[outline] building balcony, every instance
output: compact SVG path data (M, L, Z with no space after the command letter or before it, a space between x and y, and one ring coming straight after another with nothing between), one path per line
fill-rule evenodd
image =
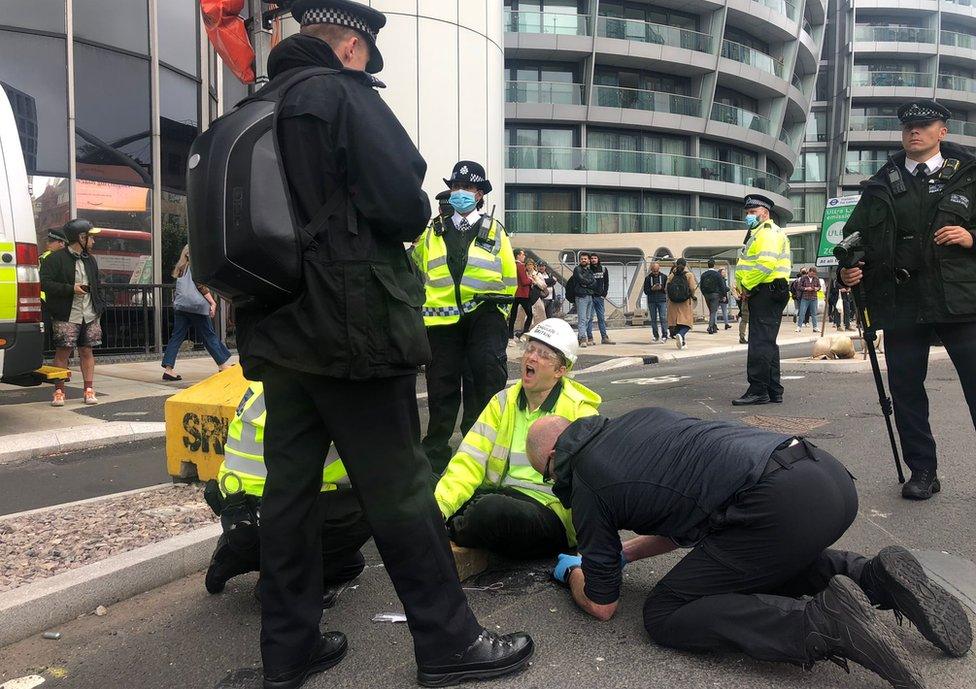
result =
M857 87L888 88L931 88L933 84L933 74L925 72L906 72L854 71L852 78L852 86Z
M581 14L529 11L516 11L506 10L504 15L505 31L513 33L540 34L570 36L590 36L590 16Z
M971 95L976 88L976 79L962 76L940 74L938 77L937 88L942 89L967 92Z
M940 32L940 43L942 46L958 48L965 50L976 50L976 36L968 34L944 30Z
M936 42L936 31L932 29L912 27L888 26L877 26L859 25L855 27L854 36L855 42L882 43L897 43L930 44L934 46Z
M796 4L787 0L752 0L770 8L783 15L792 21L797 21L798 15L798 10Z
M593 105L608 107L640 110L701 117L701 99L693 97L668 93L611 86L593 85L594 97Z
M902 127L900 120L895 116L851 116L849 122L849 131L901 131Z
M771 124L769 119L758 114L744 109L720 103L713 104L710 120L738 126L769 135L771 131Z
M708 34L672 26L627 19L600 16L597 22L597 36L607 38L648 43L706 53L712 52L712 37Z
M767 54L739 43L723 39L721 51L721 57L751 66L780 78L784 79L784 66L782 62Z
M722 182L767 190L785 196L787 189L786 180L751 167L704 158L675 154L609 149L528 146L507 146L507 168L513 170L564 170L626 173L691 178L716 182Z
M509 210L505 214L506 229L510 232L518 233L591 234L646 232L671 232L697 230L737 229L741 223L734 220L681 215L591 211Z
M510 103L532 103L562 105L580 105L584 103L584 85L567 82L522 81L507 81L506 86L506 101Z

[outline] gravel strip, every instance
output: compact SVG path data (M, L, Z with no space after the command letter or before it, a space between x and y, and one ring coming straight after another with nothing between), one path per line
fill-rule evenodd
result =
M202 486L176 484L168 487L26 516L0 522L0 592L8 590L147 545L214 523L217 519L202 498Z

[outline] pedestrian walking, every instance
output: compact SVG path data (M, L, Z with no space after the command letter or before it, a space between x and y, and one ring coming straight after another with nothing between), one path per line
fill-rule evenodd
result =
M540 323L546 319L544 298L549 294L549 288L543 275L538 269L534 261L530 260L526 262L526 271L533 283L530 289L529 301L530 301L533 319L532 323ZM529 330L523 327L522 332L525 333Z
M721 277L718 271L715 267L716 263L715 260L710 258L707 263L708 269L702 272L700 279L700 290L705 301L709 312L709 323L706 332L709 334L715 334L718 330L716 322L722 291L722 286Z
M602 344L615 345L607 333L605 314L605 305L609 287L609 274L602 264L598 255L594 253L590 255L590 268L594 275L595 281L593 298L592 303L593 311L596 316ZM587 323L587 344L591 346L595 344L593 338L593 324L591 318Z
M207 286L193 282L191 271L189 246L185 245L172 273L175 279L173 309L174 313L174 325L165 349L162 364L164 371L161 378L165 381L180 381L183 377L174 373L174 368L180 347L187 338L191 327L195 330L198 337L203 339L204 347L217 365L219 372L229 368L231 353L215 331L213 321L217 309L217 305Z
M721 278L721 283L719 303L719 309L724 325L724 329L727 330L731 328L729 317L730 293L730 289L728 281L726 269L722 268L718 270Z
M261 506L261 643L265 689L298 689L310 676L342 661L349 644L340 632L320 632L323 587L321 519L317 509L329 443L334 442L369 523L374 541L406 614L421 685L432 686L503 675L524 668L535 647L525 634L502 636L479 625L462 591L445 529L431 490L430 468L420 444L420 421L416 397L416 369L432 359L423 314L441 315L448 330L465 312L469 317L439 351L459 351L473 334L481 355L473 369L501 370L500 390L505 381L505 306L471 304L475 293L453 283L445 239L428 232L415 250L445 270L426 272L445 291L429 293L425 309L424 287L402 246L421 235L431 216L429 199L421 188L427 164L376 89L383 62L375 38L387 19L381 12L351 0L298 0L291 9L302 29L273 47L267 65L273 89L298 68L328 68L331 72L309 77L289 90L277 108L278 150L299 226L305 226L339 193L342 211L328 216L303 257L302 286L295 296L280 303L237 309L238 347L246 379L263 381L266 406L264 456L267 475ZM486 280L514 293L514 263L504 230L496 222L483 228L463 233L450 226L459 244L477 246L479 262L491 265ZM488 180L470 163L452 175L452 203L468 224ZM453 357L453 393L455 417L460 397L460 363Z
M517 278L517 286L514 296L514 304L510 312L508 322L508 339L512 339L531 328L533 319L531 309L530 295L533 282L526 272L526 256L524 250L520 249L514 252ZM516 322L519 310L524 314L525 320L521 331L516 334Z
M589 266L590 260L589 253L579 253L578 264L574 270L572 278L573 284L572 292L578 318L577 332L580 347L586 347L588 343L587 326L593 317L593 306L595 287L595 277Z
M788 279L791 271L791 251L788 237L770 217L774 206L770 198L757 194L750 194L744 198L745 222L748 229L743 247L739 251L735 279L744 298L748 300L749 308L747 375L749 386L745 394L731 403L736 406L783 402L783 389L780 379L780 359L777 339L784 309L789 299Z
M818 296L821 286L820 280L815 267L811 267L798 278L796 290L799 297L798 306L796 332L801 332L808 316L812 322L812 328L815 333L818 329Z
M666 342L668 338L667 315L667 296L666 291L667 277L661 272L659 262L653 262L650 267L650 271L644 280L643 289L647 301L650 325L654 343Z
M667 280L666 287L666 292L668 300L667 311L667 321L670 334L674 339L676 347L680 350L685 348L687 335L694 323L694 307L697 301L694 293L697 288L697 282L693 273L687 269L687 261L683 258L678 258Z
M864 266L841 270L841 278L846 286L855 287L862 282L871 326L884 329L885 357L897 431L911 478L902 488L903 498L923 500L940 491L936 445L929 422L929 403L925 388L930 345L936 335L944 345L959 376L972 422L976 425L976 252L974 236L976 229L976 159L967 150L945 141L950 110L932 100L907 102L897 110L902 127L902 148L863 186L861 198L844 230L845 235L859 231L865 252Z
M98 264L93 254L96 236L100 231L88 221L76 218L67 222L62 231L68 246L48 255L40 265L40 279L46 306L52 322L52 339L55 347L54 366L67 369L72 350L76 348L83 379L83 396L85 404L97 404L98 400L94 390L94 375L95 363L93 348L102 344L102 333L100 318L106 306L101 290ZM51 405L61 408L65 403L64 380L56 382Z

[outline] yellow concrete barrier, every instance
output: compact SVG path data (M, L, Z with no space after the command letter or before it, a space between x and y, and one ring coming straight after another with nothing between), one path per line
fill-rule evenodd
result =
M219 467L223 460L228 427L249 384L244 377L240 366L232 366L170 397L165 404L167 468L171 476L182 479L198 478L202 482L216 477Z

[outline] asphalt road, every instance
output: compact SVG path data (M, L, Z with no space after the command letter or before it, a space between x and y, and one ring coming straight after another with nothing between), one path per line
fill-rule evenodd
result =
M734 410L728 402L743 392L743 355L717 361L640 367L586 376L583 381L604 396L603 412L612 416L643 405L659 404L706 418L748 418L751 422L801 431L846 462L858 479L861 511L839 546L871 554L889 543L976 560L976 482L972 470L974 434L957 379L948 362L930 366L929 384L934 430L940 444L943 493L927 503L909 503L900 499L870 374L810 374L786 381L785 404ZM642 601L648 590L676 561L678 553L627 567L620 610L611 621L599 624L575 609L564 590L548 582L549 561L521 565L498 561L487 573L465 584L473 608L485 626L501 631L523 629L532 632L539 647L532 667L521 675L485 686L550 689L557 687L741 687L830 689L887 686L873 675L854 665L850 677L831 663L818 663L810 673L789 665L757 662L736 653L695 655L674 652L648 643L641 622ZM198 574L110 607L106 617L87 616L60 627L60 642L32 638L0 650L0 682L34 673L45 676L47 686L77 689L211 687L233 669L258 667L259 608L252 595L255 574L235 579L222 595L208 597ZM409 635L404 625L371 622L373 614L401 609L373 547L367 547L368 569L324 617L323 629L340 628L349 635L351 651L343 663L305 685L312 688L351 687L401 688L413 686L414 668ZM931 688L976 688L976 657L945 659L908 626L895 629L921 665ZM239 685L248 689L261 685L251 680Z

